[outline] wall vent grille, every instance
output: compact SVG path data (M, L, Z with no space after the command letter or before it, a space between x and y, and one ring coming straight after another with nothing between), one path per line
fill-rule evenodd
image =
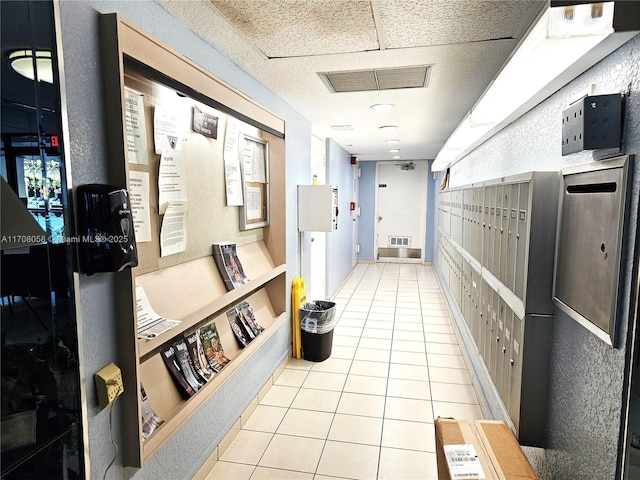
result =
M389 246L394 247L410 247L411 245L411 237L407 236L389 236Z

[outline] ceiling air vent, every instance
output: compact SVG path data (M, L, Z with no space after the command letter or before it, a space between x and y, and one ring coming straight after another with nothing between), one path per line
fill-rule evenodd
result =
M323 72L318 74L329 90L333 93L364 91L370 91L411 88L422 88L428 86L432 65L422 65L406 67L365 70L334 72Z

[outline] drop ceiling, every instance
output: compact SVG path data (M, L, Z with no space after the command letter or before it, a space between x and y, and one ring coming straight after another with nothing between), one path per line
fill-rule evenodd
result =
M395 154L403 160L432 159L499 70L547 2L530 0L186 0L155 0L194 32L263 84L311 122L313 134L321 138L331 137L346 150L361 160L391 160ZM348 74L347 80L354 81L354 73L362 74L358 81L370 81L366 88L346 88L346 92L336 92L322 74ZM380 88L380 76L390 72L399 73L405 68L406 79L400 74L392 75L392 88ZM387 112L372 111L370 105L390 102L396 106ZM416 68L426 68L422 84L411 76ZM378 127L397 124L398 129L389 134ZM401 140L390 147L386 139ZM390 148L401 149L395 153L389 152Z

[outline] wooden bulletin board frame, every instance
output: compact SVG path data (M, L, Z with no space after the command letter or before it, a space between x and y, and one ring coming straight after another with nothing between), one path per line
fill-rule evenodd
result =
M240 230L244 231L269 226L269 143L264 139L241 133L240 138L239 153L242 172L243 203L239 213Z

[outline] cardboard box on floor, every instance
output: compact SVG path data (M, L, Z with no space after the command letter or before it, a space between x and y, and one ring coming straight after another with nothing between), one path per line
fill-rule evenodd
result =
M510 429L504 422L498 421L476 420L460 420L445 418L438 418L435 422L436 448L438 475L438 480L468 480L484 478L490 480L539 480Z

